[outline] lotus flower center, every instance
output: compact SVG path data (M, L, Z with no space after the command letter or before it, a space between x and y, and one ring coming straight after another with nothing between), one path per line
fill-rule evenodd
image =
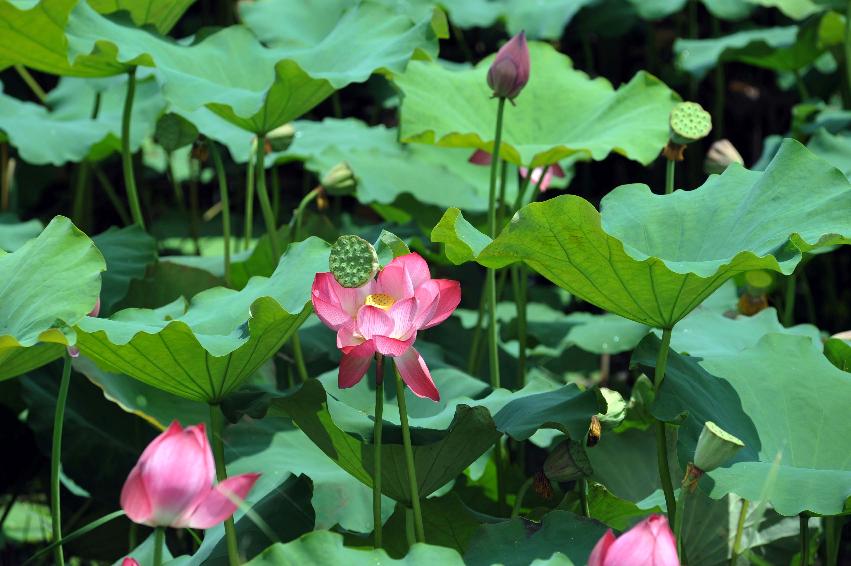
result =
M365 305L373 306L386 311L390 309L395 304L396 300L392 296L381 293L367 295L365 301Z

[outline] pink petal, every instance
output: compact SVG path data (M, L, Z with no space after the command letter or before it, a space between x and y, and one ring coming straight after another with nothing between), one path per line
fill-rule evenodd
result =
M404 266L407 270L414 288L431 279L429 268L427 262L417 253L413 252L395 258L389 263L387 267L396 266Z
M372 340L368 340L344 353L341 359L338 376L338 385L341 389L354 386L362 378L369 368L375 353L375 345Z
M236 510L238 506L245 498L252 487L261 475L251 473L227 478L210 490L204 499L186 520L186 524L189 528L208 529L222 522L231 516Z
M430 280L419 286L416 290L415 296L417 304L417 311L412 325L417 329L421 329L434 318L439 305L440 291L440 285L437 280Z
M410 347L404 354L394 359L397 368L403 380L415 395L436 401L440 401L440 395L433 381L429 371L423 359L414 347Z
M360 336L355 334L355 327L354 322L350 322L350 323L340 328L337 332L337 347L346 354L350 349L363 343L364 339Z
M379 273L375 287L376 292L388 295L392 297L397 301L414 296L415 286L413 285L412 278L405 265L398 263L394 264L395 260L392 262Z
M490 165L492 161L492 157L490 153L480 149L477 149L471 156L468 161L472 164L481 165Z
M681 566L677 554L675 540L665 517L661 515L654 515L642 521L618 538L610 547L606 554L605 561L606 566L629 563L638 566Z
M410 348L416 337L416 333L407 339L398 339L390 337L380 336L375 336L373 339L376 351L386 356L390 356L395 357L403 355Z
M359 308L364 302L366 296L371 292L372 282L358 288L351 289L342 287L336 280L330 272L316 274L312 288L311 299L317 315L323 323L335 330L355 317Z
M417 313L417 300L414 296L395 303L387 312L387 314L393 322L393 331L388 335L399 339L406 340L417 329L414 325L415 316Z
M140 464L137 464L131 471L122 488L120 499L121 506L131 521L140 524L148 524L153 514L153 509L144 484L140 469Z
M99 295L98 297L95 304L92 309L89 313L88 316L93 317L98 317L101 307L101 301Z
M606 533L600 538L594 547L588 559L587 566L603 566L607 563L605 561L608 550L615 541L616 539L611 529L608 529Z
M140 566L138 562L134 558L130 557L125 557L122 562L122 566Z
M438 304L434 316L421 328L430 328L444 321L452 314L459 304L461 299L461 293L460 282L454 280L442 279L431 280L438 284L439 290Z
M359 310L357 316L355 329L364 339L369 340L375 335L389 336L392 332L394 327L393 319L385 311L380 308L369 305L365 305Z
M565 172L558 163L555 163L549 166L550 172L556 177L561 178L565 178Z

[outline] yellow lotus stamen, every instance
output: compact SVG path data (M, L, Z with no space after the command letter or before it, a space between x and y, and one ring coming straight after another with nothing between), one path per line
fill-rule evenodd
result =
M365 301L365 305L373 306L384 310L388 310L395 304L396 300L392 296L381 293L367 295Z

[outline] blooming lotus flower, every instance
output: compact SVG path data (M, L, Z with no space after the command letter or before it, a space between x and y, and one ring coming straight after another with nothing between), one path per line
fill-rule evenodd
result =
M140 566L140 565L138 561L131 557L125 557L122 562L122 566Z
M564 178L565 174L563 169L557 163L544 167L537 167L532 170L531 175L530 182L536 184L541 192L546 191L552 181L553 177ZM490 165L492 160L490 153L483 150L477 149L471 156L468 161L473 164L480 165ZM529 177L529 169L525 167L519 167L520 175L524 178Z
M653 515L639 523L621 536L616 538L610 528L601 538L595 546L588 560L588 566L680 566L675 540L665 515Z
M418 331L432 327L447 319L460 302L460 283L454 280L432 279L426 262L419 254L411 253L394 259L379 273L377 278L358 288L343 288L329 272L317 274L312 287L312 304L317 315L324 324L337 332L337 346L343 354L339 369L338 383L340 388L352 387L361 380L367 371L375 354L393 357L402 379L415 395L439 401L439 394L424 360L413 346Z
M194 528L207 529L224 521L235 512L237 505L235 501L244 499L258 478L260 474L247 474L231 477L214 486L215 470L213 456L205 430L204 424L183 428L174 420L167 430L155 438L146 448L130 473L122 489L120 500L123 509L132 521L154 527Z
M525 36L525 32L521 31L503 46L498 52L487 73L487 82L495 97L513 100L522 90L529 80L530 68L530 61L529 52Z

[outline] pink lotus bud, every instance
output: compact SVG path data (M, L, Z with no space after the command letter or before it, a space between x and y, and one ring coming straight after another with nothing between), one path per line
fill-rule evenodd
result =
M93 317L97 317L99 314L101 306L101 302L100 297L98 297L94 306L88 315L88 316Z
M491 165L492 157L490 153L486 151L477 148L468 160L469 163L477 165Z
M122 489L120 501L123 509L132 521L154 527L161 526L166 527L207 529L224 521L235 512L238 502L244 499L258 478L260 474L245 474L228 478L217 485L213 485L215 474L214 460L203 423L183 429L176 420L161 434L150 443L129 475Z
M521 91L529 80L530 66L530 60L528 48L525 36L525 32L521 31L502 47L498 52L488 72L487 81L495 97L513 100Z
M140 565L138 561L131 557L125 557L122 562L122 566L140 566Z
M680 566L675 540L665 516L661 515L652 515L616 539L610 528L601 538L595 546L588 560L588 566L622 566L628 564L632 566Z

